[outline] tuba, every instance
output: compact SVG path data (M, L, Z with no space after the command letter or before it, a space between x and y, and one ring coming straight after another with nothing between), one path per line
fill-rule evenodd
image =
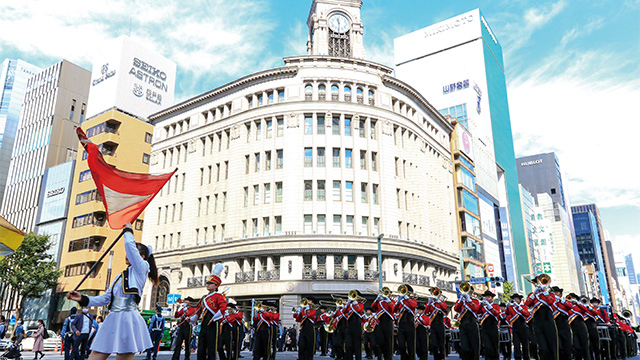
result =
M375 322L376 320L375 315L372 315L365 323L364 328L365 332L371 333L372 332L375 330L376 323Z

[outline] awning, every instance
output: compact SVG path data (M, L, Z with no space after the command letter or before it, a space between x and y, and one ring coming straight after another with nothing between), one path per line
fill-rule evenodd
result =
M2 217L0 215L0 260L6 256L11 255L19 247L23 240L25 233L21 231Z

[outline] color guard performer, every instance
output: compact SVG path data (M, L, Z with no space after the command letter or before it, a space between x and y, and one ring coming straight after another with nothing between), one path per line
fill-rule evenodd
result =
M253 341L253 360L260 360L258 359L268 360L270 348L269 347L269 317L266 312L260 301L257 301L253 307L253 313L254 313L252 321L254 330Z
M425 305L418 305L416 312L415 322L416 330L416 354L419 360L427 360L428 356L429 342L429 330L431 323L429 316L425 312Z
M196 307L196 311L191 317L191 323L195 324L199 318L202 320L200 331L198 337L197 360L215 360L217 350L220 325L220 320L223 318L227 308L227 303L223 295L217 292L218 288L221 283L221 279L217 276L221 273L224 267L221 263L217 263L212 271L206 282L206 289L210 292L202 298Z
M553 305L555 301L555 295L549 290L550 277L545 274L541 274L532 280L533 284L536 285L534 292L530 293L525 304L533 311L534 331L538 345L539 360L558 360L558 336L553 314Z
M392 360L393 355L394 333L394 315L395 302L390 298L391 292L388 287L383 287L372 305L373 310L376 311L376 316L379 322L376 333L376 340L380 353L379 359L388 360Z
M562 298L563 289L553 285L552 290L555 295L555 301L553 305L555 321L558 334L559 357L562 359L570 359L573 350L572 339L572 333L569 321L571 314L572 303Z
M349 291L349 293L347 302L344 309L344 315L347 319L347 323L345 335L345 360L357 360L362 360L362 317L364 313L363 308L363 299L359 291L355 290Z
M506 319L512 328L512 340L514 349L513 353L516 360L529 360L529 331L527 321L531 316L528 309L521 304L523 297L521 294L515 293L511 297L506 310Z
M480 319L483 355L486 360L499 360L499 337L498 326L500 318L500 310L499 305L492 303L496 295L487 289L483 295L483 299L480 303L481 306L478 312Z
M431 325L429 333L429 348L435 360L444 360L446 356L446 343L444 319L446 315L447 306L446 302L440 299L441 291L438 287L429 289L431 294L425 307L425 313L429 316Z
M191 305L196 302L193 298L189 297L183 299L181 304L175 312L174 316L177 320L177 335L175 343L175 348L173 353L172 360L179 360L182 349L182 345L184 342L185 355L184 360L190 360L191 329L190 318L195 312L195 308Z
M399 285L394 312L397 320L398 334L397 338L398 342L398 351L400 352L401 360L415 360L415 349L416 345L415 341L416 337L415 319L415 310L417 306L417 300L411 297L413 290L411 286L407 284Z
M462 293L454 306L454 310L459 314L458 316L460 335L460 346L459 355L462 360L479 360L479 355L480 340L478 328L477 316L480 306L479 300L470 298L474 290L467 281L460 284L460 292Z
M300 324L299 328L298 351L298 360L313 360L313 356L315 352L315 344L316 336L314 324L316 317L316 311L313 307L314 302L312 298L303 298L301 302L301 306L294 315L295 320Z
M363 321L364 335L363 340L366 358L369 359L373 359L374 356L379 358L379 350L376 343L376 334L378 322L372 307L365 308L365 313L362 319Z

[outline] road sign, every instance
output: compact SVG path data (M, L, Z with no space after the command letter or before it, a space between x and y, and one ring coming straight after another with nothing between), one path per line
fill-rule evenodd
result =
M487 280L483 277L473 277L475 278L471 278L468 280L470 284L484 284L486 281Z
M179 294L168 294L167 297L167 304L174 304L178 301L177 300L181 298L181 295Z
M550 262L544 262L543 265L543 272L546 274L550 274L552 272L551 267L551 266Z

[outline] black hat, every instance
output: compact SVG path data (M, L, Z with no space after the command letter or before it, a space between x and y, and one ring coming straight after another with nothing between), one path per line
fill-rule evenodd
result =
M523 295L522 295L518 293L515 293L511 295L510 299L514 299L516 298L523 299Z
M418 310L425 310L425 306L423 304L419 304L417 307Z
M354 290L359 297L362 297L362 293L358 290Z
M563 290L564 289L557 287L559 286L554 286L550 289L554 292L561 292L562 294Z
M193 298L189 296L184 299L182 300L184 301L195 302L195 298L194 300Z
M501 307L506 307L506 303L502 302L498 305Z
M487 290L481 295L484 296L490 296L494 297L497 295L488 290Z
M408 292L414 292L414 291L411 285L407 284L404 285L407 287Z
M316 302L316 299L314 297L310 296L309 296L307 297L306 297L308 301L310 301L314 303Z
M573 298L578 299L580 298L580 296L572 292L573 293L570 293L567 295Z
M590 303L601 303L600 299L593 297L592 299L591 297Z
M156 309L156 311L161 312L163 310L161 306L157 306Z
M227 308L237 309L236 305L232 303L228 303L227 306Z
M70 309L70 314L75 314L77 313L77 309L75 306Z

